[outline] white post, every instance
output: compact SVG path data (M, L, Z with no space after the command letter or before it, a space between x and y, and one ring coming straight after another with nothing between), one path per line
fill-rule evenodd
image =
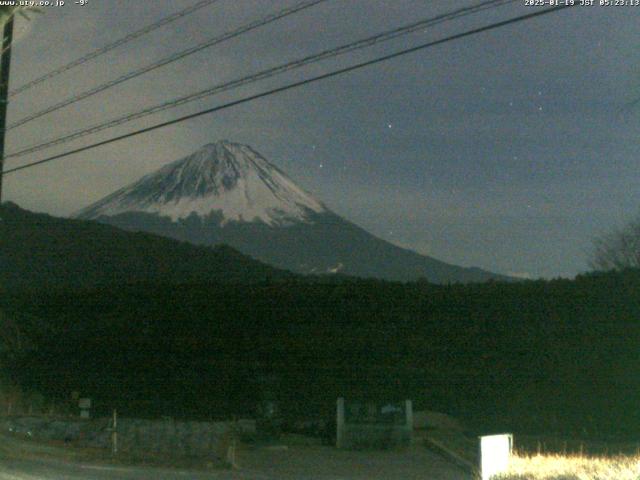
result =
M345 413L345 409L344 398L341 397L337 399L336 425L336 448L343 448L344 444Z
M489 480L495 475L507 472L513 445L513 434L499 434L499 435L480 436L480 467L482 480Z
M112 452L115 456L116 455L118 450L117 439L117 412L115 408L113 411L113 416L112 421L113 425L112 432Z
M237 468L236 459L236 453L237 437L239 436L239 432L238 423L236 417L234 416L231 430L230 434L231 436L229 445L227 449L226 456L226 460L228 465L232 468Z
M228 447L227 450L226 460L228 465L232 468L237 468L236 461L236 443L235 434L231 439Z
M413 414L412 401L408 399L405 402L405 422L406 426L405 427L407 431L408 437L408 444L411 445L413 444Z
M405 400L405 409L406 423L406 427L411 431L413 431L413 418L412 401L410 400Z

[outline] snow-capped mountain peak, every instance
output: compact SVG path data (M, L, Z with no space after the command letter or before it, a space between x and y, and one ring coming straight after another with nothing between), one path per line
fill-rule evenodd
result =
M230 222L247 222L260 221L270 225L284 225L298 221L307 222L311 213L327 212L327 208L319 201L299 187L280 170L248 146L222 140L204 146L193 154L170 164L117 191L76 214L78 218L96 218L132 212L150 213L169 218L173 221L186 218L194 214L204 218L211 214L221 214L223 224Z

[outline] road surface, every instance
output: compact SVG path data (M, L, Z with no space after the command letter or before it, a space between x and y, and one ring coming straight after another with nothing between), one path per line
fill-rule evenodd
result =
M212 469L199 471L167 468L122 466L90 463L86 461L69 460L47 457L40 458L22 444L13 451L5 436L0 438L4 445L0 453L0 480L111 480L116 479L149 480L189 479L202 480L397 480L427 479L432 480L471 480L471 476L442 457L422 447L415 446L406 451L345 451L319 446L307 447L297 446L277 448L244 448L239 450L237 457L238 469Z
M254 475L249 472L240 472L223 470L210 472L203 472L169 469L111 466L67 463L49 460L15 459L0 459L0 480L105 480L122 479L173 480L177 479L212 480L271 480L272 477L261 475Z

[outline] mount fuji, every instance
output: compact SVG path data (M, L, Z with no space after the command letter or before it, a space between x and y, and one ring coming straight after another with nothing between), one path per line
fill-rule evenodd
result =
M422 278L434 283L473 282L507 278L480 269L459 267L404 249L378 238L332 212L327 206L295 184L288 176L250 147L223 140L203 147L194 153L170 164L109 195L75 214L75 218L95 220L127 230L144 231L200 245L227 244L261 261L300 273L342 273L355 276L407 281Z

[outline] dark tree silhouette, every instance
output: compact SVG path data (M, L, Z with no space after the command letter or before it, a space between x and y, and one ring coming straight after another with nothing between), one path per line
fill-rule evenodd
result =
M592 268L599 270L623 270L629 268L636 268L640 267L640 215L623 227L598 238L594 241L595 247L593 257L591 263Z

